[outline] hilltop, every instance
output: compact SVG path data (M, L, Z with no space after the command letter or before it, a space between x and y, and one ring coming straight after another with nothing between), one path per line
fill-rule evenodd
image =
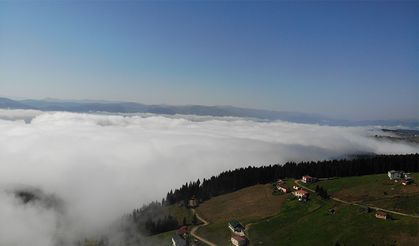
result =
M322 199L310 190L310 199L306 202L297 201L292 194L281 194L276 191L275 183L248 187L237 191L212 198L199 205L196 210L199 215L208 220L209 225L199 228L197 234L217 245L230 245L231 232L226 225L232 220L238 220L246 226L246 234L251 245L415 245L419 237L419 211L417 205L419 201L419 188L417 184L404 186L399 182L390 181L386 174L378 174L321 180L315 183L307 185L307 189L313 189L318 185L329 191L330 195L345 202L341 202L331 199ZM375 217L376 206L396 212L389 214L390 219L382 220ZM287 179L286 184L291 188L295 183L296 179ZM412 177L417 181L419 177L419 173L413 173ZM360 205L347 204L346 200L350 203L355 202ZM407 213L407 217L396 213ZM170 233L165 236L170 238Z
M419 180L419 153L405 155L381 155L339 160L295 163L291 162L283 164L258 167L249 167L226 171L210 178L187 183L179 188L168 192L166 198L142 206L122 218L118 225L117 233L122 236L120 243L127 245L162 245L169 244L173 238L183 234L191 245L230 245L232 234L229 225L241 226L240 233L246 236L249 245L414 245L418 239L419 219L419 188L416 182ZM387 220L376 218L377 212L386 217ZM402 180L415 181L404 186ZM389 175L388 170L404 170L405 172L392 171ZM287 187L286 191L281 191L278 187ZM305 194L298 199L297 194ZM104 243L108 236L103 235Z
M142 232L152 236L149 238L169 241L180 225L187 225L192 228L193 236L218 245L228 245L231 234L226 224L232 220L238 220L246 226L246 235L252 245L274 245L278 242L283 242L288 245L302 245L306 242L318 244L323 240L329 245L350 245L359 240L364 241L368 246L372 243L403 242L404 246L417 239L419 212L416 205L419 197L419 190L416 183L404 187L400 182L388 181L387 171L393 169L411 171L413 180L419 180L418 163L419 153L409 155L385 155L342 160L294 163L279 165L243 168L225 172L202 181L190 182L175 190L170 191L162 202L156 202L134 211L130 217L136 228L143 228ZM287 187L298 186L308 191L310 200L302 202L289 193L283 194L277 190L276 183L277 178L284 180ZM383 210L388 212L392 219L385 222L377 222L374 210ZM306 173L321 179L316 184L303 184L298 180ZM177 220L178 224L166 219L169 215ZM199 223L194 217L198 217L204 224L196 227ZM197 201L200 206L190 205L192 200ZM339 225L344 225L349 231L342 231ZM373 230L365 236L361 230ZM385 237L381 237L381 231L387 233ZM154 230L147 229L147 222ZM160 235L157 231L167 231ZM377 226L373 228L368 225Z

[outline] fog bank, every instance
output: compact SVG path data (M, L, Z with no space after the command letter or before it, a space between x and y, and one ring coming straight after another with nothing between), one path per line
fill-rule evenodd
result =
M247 119L235 118L191 117L167 117L155 115L137 115L127 116L17 110L0 110L0 229L0 245L21 245L48 246L97 233L120 216L147 202L160 199L170 190L188 181L211 176L225 170L251 165L255 166L296 161L328 159L359 153L394 154L419 152L419 145L379 140L369 137L379 132L379 127L337 127L292 123L280 121L270 122L258 122ZM62 208L56 209L40 202L22 203L9 191L22 186L33 187L60 199Z

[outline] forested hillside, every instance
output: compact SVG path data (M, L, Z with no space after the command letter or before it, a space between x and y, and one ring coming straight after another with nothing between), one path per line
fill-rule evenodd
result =
M273 165L258 167L252 167L242 168L231 171L227 171L202 181L191 182L184 185L180 188L169 192L163 202L167 204L172 204L189 199L194 196L203 201L207 200L212 197L231 192L250 186L257 184L264 184L272 182L280 178L298 178L307 174L319 178L355 176L384 173L391 169L415 172L419 171L419 153L406 155L379 155L371 157L361 157L349 160L332 160L312 162L303 162L299 163L289 162L283 165Z
M357 176L384 173L391 169L413 172L418 172L419 168L419 154L410 154L408 155L380 155L368 157L360 157L348 160L332 160L312 162L303 162L299 163L289 162L282 165L273 165L258 167L247 167L224 172L218 175L202 181L189 182L179 188L169 192L166 197L160 202L154 202L139 209L135 209L127 218L136 225L138 232L150 235L174 229L178 226L166 208L171 205L179 203L185 205L191 197L195 197L201 202L220 195L236 191L240 189L258 184L266 184L274 181L280 178L299 178L303 175L308 174L312 176L320 178Z

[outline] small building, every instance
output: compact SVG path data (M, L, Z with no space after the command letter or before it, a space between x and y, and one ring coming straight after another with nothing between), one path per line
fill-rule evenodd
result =
M303 189L299 189L301 190L297 190L293 192L294 197L295 196L300 200L307 200L310 194L310 193Z
M281 184L277 184L277 186L276 186L278 190L284 193L287 193L291 191L290 188L283 183Z
M386 212L379 210L377 210L375 216L377 218L386 220L387 218L388 220L388 214Z
M293 188L295 190L299 190L302 189L298 186L294 185Z
M389 172L388 170L388 176L390 180L398 180L404 178L405 175L403 171L390 170Z
M172 245L175 246L186 246L188 245L188 241L179 235L178 236L177 234L172 237Z
M231 238L231 243L236 246L243 246L247 245L248 240L247 239L245 236L233 235Z
M190 245L189 242L189 231L187 226L183 226L179 228L176 233L172 238L172 245L175 246L185 246Z
M179 228L177 232L177 234L184 236L182 237L187 237L189 233L189 231L188 226L183 226Z
M245 228L240 222L236 220L233 220L228 223L228 225L229 229L234 233L237 235L244 236L244 232Z
M197 207L199 203L198 201L199 200L194 197L192 197L188 202L188 207L193 208Z
M276 183L278 184L276 185L280 184L284 184L286 182L284 180L280 179L278 179Z
M317 181L318 180L314 177L308 176L310 175L307 175L303 176L301 180L303 181L301 182L308 183L313 183Z

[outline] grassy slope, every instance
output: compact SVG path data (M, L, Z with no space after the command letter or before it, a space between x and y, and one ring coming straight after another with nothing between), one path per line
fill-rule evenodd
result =
M175 217L177 218L179 224L182 224L183 222L183 218L186 218L186 221L189 226L192 222L193 215L190 209L188 209L185 207L184 206L180 207L179 205L175 204L168 207L169 213L170 214Z
M341 204L331 200L325 201L317 198L313 193L312 198L308 203L302 203L295 200L287 201L282 208L280 213L273 218L253 224L249 233L249 237L253 245L334 245L338 242L342 245L415 245L418 240L419 219L397 216L392 216L394 220L379 220L374 217L375 212L367 213L360 211L359 207ZM318 184L325 188L334 196L344 199L371 203L377 205L385 205L390 209L396 205L402 212L414 212L418 207L418 199L417 186L403 186L399 183L389 182L386 175L370 175L368 176L352 177L323 181L310 185L312 189ZM328 212L330 208L336 208L336 213L332 215ZM418 181L418 173L411 175Z
M354 201L362 203L406 213L413 214L419 214L419 188L416 182L412 185L404 186L399 182L390 181L386 174L380 174L378 175L372 175L352 177L321 181L315 184L308 185L309 187L314 189L316 185L319 185L327 189L327 190L331 195L344 200L350 201ZM411 176L417 181L419 181L419 173L413 173Z
M249 238L254 245L334 245L338 242L342 245L389 245L393 243L400 245L402 241L405 245L416 245L413 243L417 240L418 220L410 218L396 216L395 220L389 221L379 220L375 218L373 212L368 214L360 211L357 207L339 204L332 201L323 201L315 198L307 203L302 203L295 200L287 202L284 206L279 215L271 219L254 224L249 232ZM336 207L337 212L333 215L328 212L331 207Z
M185 207L181 207L176 204L169 206L168 207L168 213L173 216L177 218L179 224L183 224L183 219L185 216L187 224L190 226L192 219L193 215L191 211ZM177 230L172 230L174 231L170 231L151 236L147 238L149 243L153 245L171 245L171 239L174 234L175 236L175 234Z
M282 204L284 203L286 196L272 196L272 185L256 185L231 193L213 198L199 206L197 210L199 214L210 222L211 224L198 230L198 234L219 245L228 245L231 234L227 227L228 220L237 219L244 224L259 221L262 219L272 216L278 213Z
M148 241L147 242L153 245L171 245L171 239L176 232L176 230L172 230L174 231L170 231L162 233L148 237Z
M393 216L394 220L379 220L374 217L374 212L369 213L363 212L357 207L330 201L319 200L313 193L310 202L303 203L293 199L291 195L272 195L272 185L255 185L238 191L213 198L200 205L197 210L203 217L209 220L210 225L200 229L198 233L202 236L222 246L229 245L230 232L227 227L227 222L233 218L239 220L244 224L252 223L248 235L252 245L335 245L336 241L341 245L415 245L418 240L419 219L397 216ZM404 212L410 213L417 212L419 195L417 186L413 185L405 187L399 183L389 182L385 174L343 178L321 181L316 183L327 189L329 193L342 199L365 202L391 209L395 207ZM174 205L168 209L181 220L185 216L192 216L188 210ZM170 242L170 238L174 231L153 236L157 239ZM328 212L331 207L336 209L336 213L332 215ZM419 180L419 173L411 174L415 180ZM287 185L292 186L294 180L288 180Z

